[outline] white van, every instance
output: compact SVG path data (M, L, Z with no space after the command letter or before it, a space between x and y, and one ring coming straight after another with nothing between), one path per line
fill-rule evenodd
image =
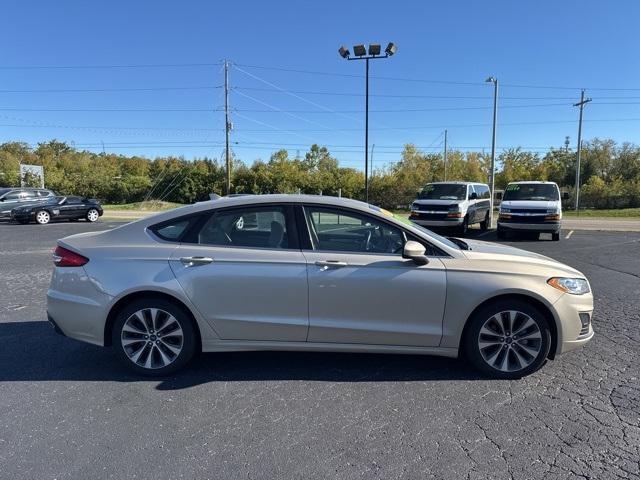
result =
M560 191L557 184L553 182L534 181L510 182L506 188L500 206L497 228L497 237L504 240L509 232L519 232L550 233L554 241L560 240L562 212Z
M480 183L464 182L434 182L426 185L418 195L415 201L411 204L411 213L409 219L416 224L427 227L454 227L460 235L466 234L469 225L479 223L482 230L487 230L489 226L489 219L491 206L491 197L488 185Z

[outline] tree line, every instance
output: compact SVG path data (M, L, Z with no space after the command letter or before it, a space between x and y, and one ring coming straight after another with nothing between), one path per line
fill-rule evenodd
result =
M211 192L223 193L225 189L225 168L223 163L207 158L190 160L172 156L149 158L79 150L66 143L53 140L39 144L34 148L22 142L11 142L0 145L0 187L20 185L19 163L44 166L46 186L63 195L80 195L99 199L106 203L127 203L155 199L184 203L206 200ZM251 165L237 158L233 159L231 193L298 193L337 195L359 199L364 199L364 175L360 170L342 167L326 147L313 144L302 158L291 158L286 149L275 151L267 161L255 160ZM595 139L584 143L581 159L581 208L623 208L640 206L640 147L630 143L617 144L612 140ZM445 180L445 167L442 154L422 152L412 144L406 144L397 161L374 171L370 179L370 201L385 208L405 208L427 182ZM556 182L574 198L576 152L565 148L551 148L544 154L514 148L502 151L497 158L496 189L502 189L513 180L548 180ZM490 155L480 152L452 150L447 154L446 179L487 182L490 166ZM28 176L22 181L39 185L39 179Z

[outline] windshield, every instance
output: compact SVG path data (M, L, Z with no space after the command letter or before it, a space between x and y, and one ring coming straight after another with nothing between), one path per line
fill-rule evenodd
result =
M505 191L502 201L519 200L546 201L555 201L559 200L559 194L557 186L554 184L509 184Z
M0 197L1 197L10 191L12 190L9 188L0 188Z
M466 199L467 185L451 184L427 184L419 194L417 199L446 200L462 200Z

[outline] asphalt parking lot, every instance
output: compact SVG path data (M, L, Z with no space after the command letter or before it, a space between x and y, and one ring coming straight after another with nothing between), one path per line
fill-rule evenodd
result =
M418 356L297 353L221 353L201 355L187 371L162 381L136 378L118 364L110 351L57 336L45 320L45 293L52 268L51 251L56 239L74 233L113 227L111 222L41 225L0 225L0 477L5 478L362 478L479 479L640 478L640 232L575 232L560 241L512 241L514 245L544 254L576 267L588 276L595 294L594 340L581 350L560 357L535 374L520 381L498 381L481 378L460 361ZM495 233L487 233L481 240L495 240Z

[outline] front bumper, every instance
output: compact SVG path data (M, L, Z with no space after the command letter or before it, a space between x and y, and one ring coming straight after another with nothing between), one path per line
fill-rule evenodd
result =
M11 213L10 218L13 221L29 221L33 219L35 214L32 212L30 213Z
M525 223L517 222L500 221L500 219L497 224L499 229L510 230L524 231L543 232L549 232L553 233L560 232L562 223L558 222Z
M429 227L457 227L463 224L464 218L447 218L443 215L439 215L445 218L430 219L423 216L412 213L409 217L410 221L419 225Z
M562 354L573 350L582 346L591 340L594 336L594 332L591 322L593 310L593 297L591 293L583 295L562 294L553 306L557 315L558 319L557 327L558 339L556 354ZM579 314L588 315L588 326L584 326Z

